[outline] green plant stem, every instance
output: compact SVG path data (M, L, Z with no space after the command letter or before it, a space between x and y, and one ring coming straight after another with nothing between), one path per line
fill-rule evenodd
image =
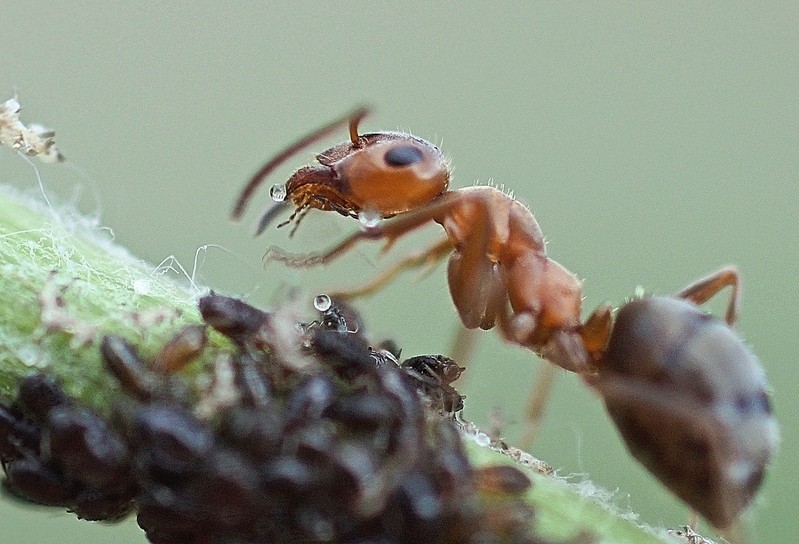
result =
M34 372L45 372L57 378L71 395L90 407L102 411L109 405L109 392L116 390L113 381L102 369L97 344L104 334L114 333L125 337L136 345L143 355L150 356L184 325L201 322L196 303L198 294L159 273L110 241L106 230L94 227L82 218L70 217L3 191L0 195L0 400L9 401L15 393L15 385L21 377ZM227 347L226 343L219 335L211 335L212 350Z
M68 217L49 208L0 190L0 401L8 402L14 397L18 380L31 372L45 372L57 378L72 397L101 412L107 411L118 388L102 366L97 347L100 338L107 333L122 335L135 344L144 356L150 357L185 324L201 323L196 304L199 293L158 273L109 240L106 231L88 224L84 219ZM530 471L534 484L528 496L536 511L536 530L550 538L570 538L583 530L600 536L603 542L646 544L664 540L582 494L561 480ZM466 441L470 459L477 465L504 463L518 465L514 460L487 447ZM222 336L211 334L205 363L221 351L233 349ZM190 366L196 378L209 371L209 366L201 361Z

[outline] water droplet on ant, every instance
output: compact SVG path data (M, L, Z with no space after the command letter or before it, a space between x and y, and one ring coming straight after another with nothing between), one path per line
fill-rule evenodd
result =
M324 294L319 294L321 295L316 296L313 303L314 307L319 311L324 312L330 309L332 305L331 299L328 295Z
M377 227L380 223L382 219L380 213L376 209L370 208L365 208L358 213L358 219L363 229L371 229Z
M287 193L286 186L281 183L275 183L270 189L270 195L272 199L276 202L282 202L286 199Z

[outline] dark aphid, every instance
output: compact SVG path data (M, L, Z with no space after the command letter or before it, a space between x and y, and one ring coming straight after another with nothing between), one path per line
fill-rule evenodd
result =
M375 368L374 352L370 349L363 338L355 334L320 328L310 330L311 338L311 346L317 354L325 358L338 373L350 379L365 372L373 372Z
M360 445L353 441L337 444L330 450L326 460L327 467L331 474L332 485L331 490L332 496L341 499L345 508L357 517L364 518L370 518L382 511L388 498L387 491L387 476L381 473L382 468L376 452L373 451L369 444Z
M115 335L105 335L101 341L100 350L106 367L127 392L139 400L144 401L150 400L158 387L158 377L144 365L133 345L123 338Z
M264 488L270 493L276 495L287 495L295 497L308 496L317 484L316 474L310 463L289 455L279 455L261 467L261 478Z
M189 480L184 487L185 492L190 496L193 503L191 510L196 517L222 531L251 522L258 511L260 481L258 472L248 460L238 453L228 448L217 447L205 462L203 476Z
M166 484L202 472L204 462L214 449L215 443L212 430L183 408L171 405L154 405L143 407L135 416L133 427L133 441L136 447L136 460L137 470L147 479Z
M103 419L88 410L62 405L51 410L42 438L43 455L51 460L62 471L66 478L91 488L100 489L126 481L130 470L130 455L126 444L108 425Z
M31 457L17 460L5 466L6 478L4 483L7 489L13 494L34 503L49 506L68 507L74 500L75 490L54 467L48 466L39 458Z
M37 454L39 448L40 432L39 428L30 421L24 419L19 410L0 404L0 462L21 457L27 453Z
M213 541L214 534L211 527L206 523L204 518L196 516L191 509L194 504L181 493L176 493L168 488L162 488L153 493L147 493L137 498L137 522L139 526L145 533L148 541L152 544L206 544Z
M405 429L416 429L423 426L424 410L420 402L414 381L404 373L397 371L396 366L384 365L379 368L377 390L395 403L398 414L406 422Z
M110 334L103 337L100 348L104 364L125 391L136 400L144 403L168 399L181 404L191 396L184 382L171 375L198 354L194 349L179 345L196 342L186 339L186 330L195 330L188 333L189 337L198 334L205 338L204 326L190 326L173 337L159 355L161 362L157 372L152 369L155 364L151 365L142 360L134 346L122 337ZM164 355L165 351L171 355Z
M134 489L130 488L117 491L111 490L107 491L89 488L84 488L77 493L70 509L80 519L91 521L117 521L123 519L133 510L135 493Z
M220 421L217 438L258 462L265 462L279 453L280 444L284 434L284 415L276 409L268 410L262 410L242 406L235 407L220 414Z
M433 455L431 459L431 464L434 468L435 479L438 489L451 500L455 502L465 500L467 496L473 492L474 486L473 468L469 462L461 440L460 432L450 419L443 419L440 425L436 425L433 429L428 431L433 439Z
M15 404L23 416L40 426L46 423L50 411L57 406L72 403L54 379L43 374L32 374L23 379L20 383Z
M305 423L321 419L324 413L332 406L337 395L335 384L330 376L323 374L315 374L307 377L298 383L289 394L286 400L285 409L289 424L296 423Z
M326 414L332 419L362 432L371 433L378 433L380 429L390 429L402 424L395 410L396 406L392 401L376 391L363 391L353 395L339 398L330 408Z
M211 327L240 344L244 344L256 338L268 324L271 318L269 314L258 309L238 299L216 294L211 294L200 298L199 307L203 320Z
M272 407L274 400L273 385L260 363L247 353L239 353L234 359L235 384L239 394L241 405L259 409L267 409Z
M400 483L397 491L387 509L386 524L392 523L388 528L391 533L399 536L402 542L435 542L442 541L447 530L445 519L447 505L438 491L432 476L422 470L416 469L408 472Z
M441 355L430 355L426 356L418 356L402 361L401 366L408 375L414 379L419 389L440 412L453 414L463 409L463 397L450 384L458 378L464 369L458 365L451 359Z

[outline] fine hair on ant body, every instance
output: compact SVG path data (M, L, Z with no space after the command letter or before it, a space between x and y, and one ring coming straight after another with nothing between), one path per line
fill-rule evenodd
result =
M498 327L503 338L529 349L563 369L579 374L601 397L632 454L664 484L712 524L734 536L740 515L756 494L777 444L777 429L771 410L764 374L756 358L734 331L741 294L739 274L732 266L724 268L692 284L671 297L645 297L623 304L614 320L612 306L603 303L583 321L581 314L581 283L576 276L546 255L544 238L535 217L526 206L492 186L449 189L450 171L441 151L431 143L408 134L385 132L358 134L358 126L369 111L362 107L302 138L264 165L241 192L232 216L239 219L254 192L273 171L293 154L348 124L350 139L316 156L319 165L300 167L285 184L274 184L270 194L279 204L264 212L257 228L260 234L289 203L296 208L284 225L294 222L295 230L305 213L313 208L358 218L362 228L325 252L299 256L271 247L267 257L298 268L327 264L363 241L384 240L384 253L401 237L432 222L442 225L446 236L420 252L404 258L354 294L368 294L382 287L403 269L434 263L448 256L448 282L451 296L466 329ZM729 286L731 293L724 322L709 316L698 307ZM531 403L530 429L534 429L543 405L540 397Z

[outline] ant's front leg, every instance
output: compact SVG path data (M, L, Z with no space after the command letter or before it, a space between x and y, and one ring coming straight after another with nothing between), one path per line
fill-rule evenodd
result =
M452 191L422 207L401 214L390 220L381 221L377 226L368 227L347 237L334 247L324 252L305 254L298 254L287 252L276 246L271 246L264 256L264 261L276 261L293 268L304 268L323 265L327 264L349 251L361 241L386 240L381 253L387 252L399 238L412 231L423 226L431 221L439 221L450 212L451 208L458 203L458 191Z

